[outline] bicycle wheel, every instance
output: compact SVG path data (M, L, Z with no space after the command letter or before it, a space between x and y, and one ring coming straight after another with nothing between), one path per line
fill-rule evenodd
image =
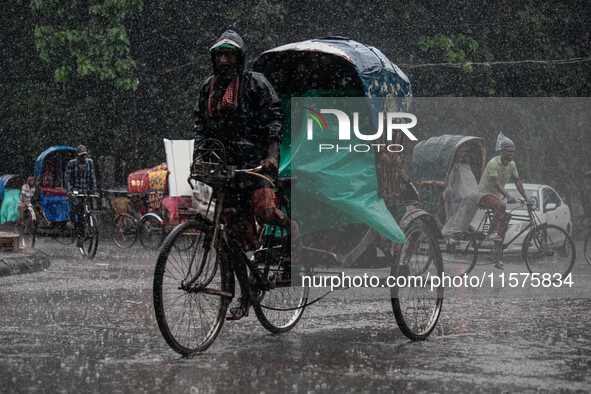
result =
M125 213L117 215L114 221L114 226L112 232L112 238L116 245L121 248L130 248L136 242L138 233L138 224L136 219L132 215Z
M443 271L446 275L453 276L461 276L465 274L469 274L477 264L479 243L476 239L453 240L453 239L447 242L440 241L440 247L443 263ZM467 237L474 237L471 235L467 235Z
M587 262L587 263L591 265L591 229L590 229L587 234L584 241L584 255Z
M396 279L395 286L391 287L391 300L394 314L397 322L403 334L413 341L426 339L434 329L440 316L443 300L443 286L431 287L431 278L435 276L442 278L443 270L442 256L436 239L426 223L419 219L411 223L405 232L407 239L405 243L392 255L391 276Z
M94 214L90 214L85 217L84 229L84 233L82 239L82 246L78 247L82 255L89 259L91 259L95 257L97 251L99 238L98 229L98 222L96 217Z
M559 227L554 225L544 225L539 227L530 229L524 241L522 248L522 255L528 269L532 273L538 273L542 275L547 273L551 275L551 279L558 279L554 274L559 274L561 279L566 276L571 272L574 265L576 256L575 246L573 241L566 231Z
M265 273L264 269L268 262L269 267L266 277L270 288L262 293L259 302L253 304L253 308L258 320L264 328L273 333L284 333L292 329L302 316L308 297L309 287L297 286L295 279L307 274L306 270L298 266L290 266L289 240L281 229L281 235L276 236L275 226L268 226L271 231L265 231L268 235L265 245L255 253L254 257L261 272Z
M22 212L22 217L18 219L17 224L17 229L20 236L20 246L23 247L34 248L36 238L37 222L33 208L29 207Z
M169 346L178 353L186 355L205 350L212 344L222 327L228 305L232 297L232 275L224 258L217 253L213 236L213 230L210 226L198 221L189 221L178 226L168 235L158 256L153 283L153 299L156 319L161 333ZM192 241L188 241L188 233L194 234ZM194 246L187 249L186 242L191 242Z
M73 244L76 239L74 229L69 229L66 225L62 224L58 224L55 230L50 233L50 237L60 244L63 245L69 245Z
M139 224L139 236L140 242L144 247L155 250L159 248L164 238L164 222L159 216L153 213L148 213L141 218Z

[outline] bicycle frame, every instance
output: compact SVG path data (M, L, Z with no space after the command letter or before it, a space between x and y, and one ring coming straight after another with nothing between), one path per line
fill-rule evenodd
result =
M225 193L225 186L217 192L213 194L210 201L210 205L215 197L217 200L215 205L214 218L211 223L214 233L213 237L214 247L217 253L224 256L229 257L229 268L233 275L238 275L239 271L234 269L235 259L231 257L239 258L242 264L246 264L250 271L251 276L254 276L256 284L258 289L265 291L270 290L270 284L267 278L271 261L266 261L265 266L262 272L258 269L256 262L250 259L234 238L225 231L224 225L220 223ZM194 275L183 287L189 290L202 274L203 264ZM192 264L194 264L196 250L194 250L193 255L191 259L190 266L187 272L191 272ZM258 169L250 169L248 170L236 170L237 173L250 173ZM207 283L196 288L190 290L197 291L208 285ZM210 222L208 219L199 214L198 215L203 221ZM280 197L280 194L277 201L282 201ZM282 194L281 190L275 193ZM248 280L248 278L239 278L241 279Z
M532 205L528 205L528 213L527 217L524 215L515 215L511 214L511 218L521 222L528 222L528 225L523 228L512 238L508 241L503 241L503 244L501 246L502 250L506 249L517 239L523 234L530 231L530 229L539 227L542 224L534 210ZM484 233L484 229L487 225L490 226L492 222L492 218L493 214L491 210L487 208L485 213L478 226L478 230L482 229L480 232ZM524 205L524 203L510 211L510 213Z

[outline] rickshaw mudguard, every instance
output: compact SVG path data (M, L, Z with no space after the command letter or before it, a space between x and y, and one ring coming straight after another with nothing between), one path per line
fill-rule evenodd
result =
M422 209L417 208L405 212L405 213L399 216L396 220L400 227L402 231L406 231L406 230L414 220L421 220L429 224L435 233L436 234L431 234L437 238L443 238L440 230L435 220L431 214Z

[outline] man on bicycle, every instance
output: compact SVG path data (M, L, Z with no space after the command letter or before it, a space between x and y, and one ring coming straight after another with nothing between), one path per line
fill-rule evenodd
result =
M506 204L501 200L504 196L509 204L515 203L516 199L509 194L504 188L508 181L512 178L518 190L525 200L529 200L520 180L518 174L513 158L515 151L515 145L512 140L499 133L497 140L496 149L500 154L494 157L488 162L486 166L478 187L480 196L480 205L493 211L493 216L488 231L486 239L495 243L495 248L500 248L511 217L510 213L506 212ZM495 264L496 268L503 269L503 263L499 258ZM500 252L495 254L500 256Z
M227 163L242 168L252 168L262 165L264 176L272 178L276 175L279 164L279 146L282 136L283 114L280 107L281 102L270 83L262 74L246 70L246 48L242 39L235 31L225 31L210 49L214 74L205 81L202 87L194 110L195 122L195 145L197 149L201 141L208 138L214 138L221 141L225 146ZM291 221L280 209L274 191L268 182L261 178L241 174L236 177L235 183L226 198L223 217L227 229L245 250L256 250L256 230L254 218L261 224L272 224L280 226L290 232ZM230 309L227 319L234 320L240 319L248 314L249 302L247 267L240 263L234 266L241 289L241 297ZM199 153L196 149L194 157L198 157Z
M76 150L77 158L69 161L66 168L65 175L65 180L66 190L70 199L71 208L67 225L68 228L75 228L75 232L78 239L77 246L81 248L83 240L80 237L83 231L83 223L75 219L82 217L84 207L81 201L73 197L74 191L92 194L96 193L96 178L93 160L88 157L87 148L83 145L79 145Z

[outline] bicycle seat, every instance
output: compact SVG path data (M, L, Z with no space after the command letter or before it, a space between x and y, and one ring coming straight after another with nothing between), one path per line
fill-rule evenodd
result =
M276 182L275 183L276 187L280 189L290 188L292 186L296 184L299 180L297 177L278 177Z

